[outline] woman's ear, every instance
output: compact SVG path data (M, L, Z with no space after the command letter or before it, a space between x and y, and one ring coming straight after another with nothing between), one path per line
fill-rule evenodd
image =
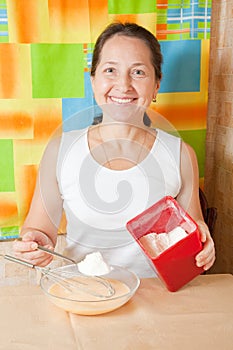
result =
M162 80L157 80L156 85L155 91L156 95L159 89L160 89L161 81Z
M156 97L160 87L160 81L159 79L156 83L155 88L153 95L153 97L152 101L155 102L156 102Z
M93 91L94 89L94 76L91 76L90 78Z

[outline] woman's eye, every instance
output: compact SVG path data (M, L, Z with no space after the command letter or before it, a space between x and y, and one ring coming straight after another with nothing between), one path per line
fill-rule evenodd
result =
M111 68L106 68L105 71L107 73L113 73L114 69L110 67Z
M133 71L133 75L141 76L145 75L144 71L140 69L136 69Z

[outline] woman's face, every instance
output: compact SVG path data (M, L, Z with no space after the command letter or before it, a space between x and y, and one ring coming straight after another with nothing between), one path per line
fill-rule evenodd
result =
M160 84L156 79L154 69L151 60L151 54L150 50L142 40L124 36L116 35L107 40L102 49L99 63L96 69L95 75L92 79L92 85L96 101L98 105L111 104L122 106L128 106L132 105L147 108L158 91Z

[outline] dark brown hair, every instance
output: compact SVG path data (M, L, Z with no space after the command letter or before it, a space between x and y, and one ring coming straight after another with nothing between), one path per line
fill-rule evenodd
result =
M147 46L151 52L151 58L152 64L154 68L155 74L156 79L160 80L162 76L161 70L161 66L163 61L162 54L160 49L160 45L158 41L153 34L143 27L138 25L135 23L130 23L126 22L126 23L117 22L109 25L106 28L100 35L97 40L95 46L93 53L91 72L91 76L95 76L96 69L100 60L102 49L106 41L115 35L119 35L141 39Z

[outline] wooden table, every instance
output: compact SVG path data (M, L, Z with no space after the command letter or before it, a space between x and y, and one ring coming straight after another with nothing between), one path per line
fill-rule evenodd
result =
M123 307L110 313L96 316L81 316L67 313L50 303L42 293L39 286L9 286L0 288L0 350L71 350L75 349L94 350L145 350L149 349L158 350L233 350L233 275L227 274L225 275L201 275L180 290L174 293L168 292L158 279L143 279L135 296Z

